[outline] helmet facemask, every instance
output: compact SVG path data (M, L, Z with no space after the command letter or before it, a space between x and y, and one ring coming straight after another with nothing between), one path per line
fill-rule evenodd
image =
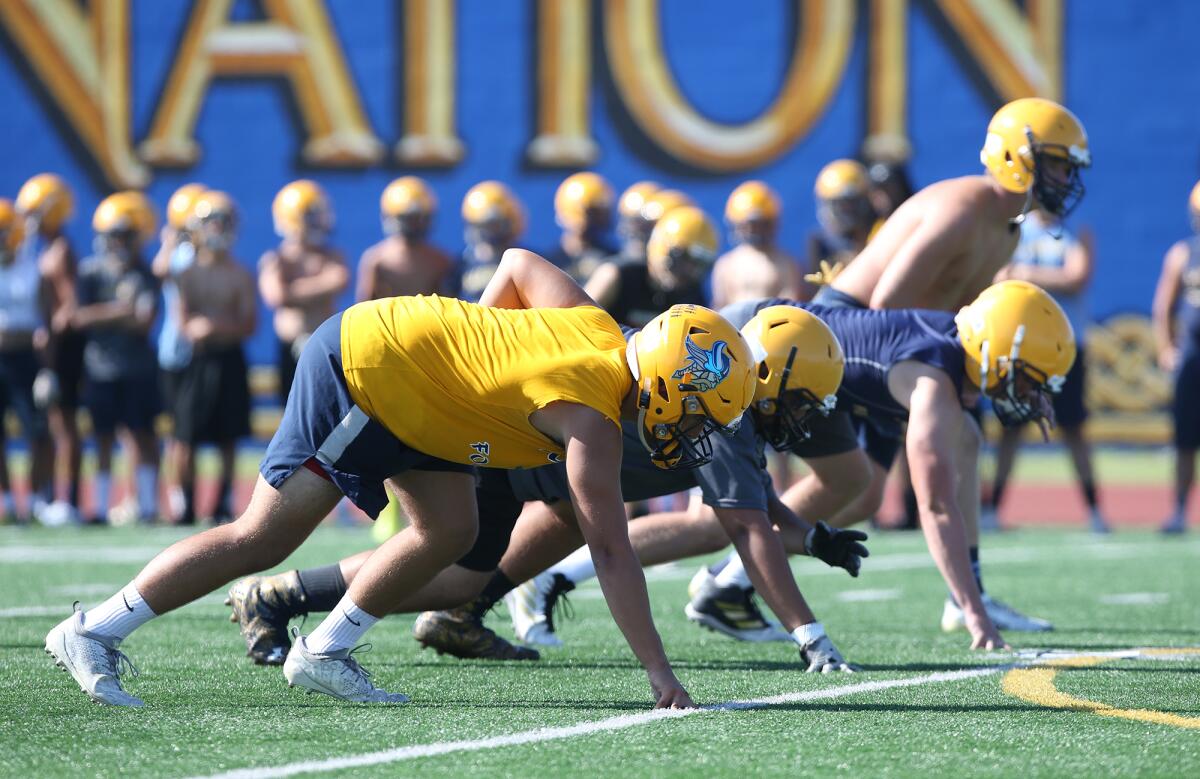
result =
M658 423L648 427L645 420L646 411L652 400L644 389L639 404L639 415L638 428L641 441L648 451L653 464L662 469L671 470L694 468L710 462L713 456L710 438L713 432L719 431L729 436L736 431L736 424L729 428L722 427L711 416L702 399L696 396L686 396L682 400L684 412L680 419L673 423ZM665 381L659 378L658 393L665 396L666 392ZM690 386L681 384L680 389Z
M997 386L988 393L998 419L1006 427L1018 426L1030 422L1037 423L1044 437L1048 437L1048 430L1054 427L1055 423L1053 408L1049 396L1060 392L1065 379L1060 376L1048 376L1042 371L1018 358L1025 330L1023 325L1017 328L1011 353L1008 357L997 359L997 369L1000 374ZM985 381L981 386L986 386L986 376L980 376ZM986 364L986 341L984 345Z
M1082 199L1086 191L1081 179L1080 170L1088 165L1086 158L1081 159L1068 148L1059 144L1049 144L1039 143L1034 140L1032 132L1026 129L1034 162L1034 180L1032 190L1034 198L1043 209L1060 218L1064 218L1074 210ZM1065 179L1053 175L1048 168L1048 164L1051 160L1062 163L1067 169L1067 174Z
M827 416L835 406L836 400L833 395L821 400L812 391L804 387L788 389L788 383L798 349L793 347L782 371L779 392L777 397L758 400L751 404L750 410L758 431L771 446L778 451L788 451L812 437L810 422L818 416Z

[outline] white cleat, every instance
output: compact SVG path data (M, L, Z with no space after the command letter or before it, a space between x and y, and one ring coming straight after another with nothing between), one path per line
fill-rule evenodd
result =
M557 636L553 619L553 611L562 596L574 588L574 584L560 574L545 572L523 583L504 597L510 614L514 630L519 640L525 644L556 648L564 646L562 640Z
M986 593L981 597L986 612L997 629L1003 631L1034 632L1044 632L1053 630L1053 624L1046 620L1025 615L1002 602L993 599ZM941 623L942 631L949 632L966 628L965 614L952 599L946 598Z
M300 687L310 692L316 692L347 701L365 703L400 704L409 702L409 697L399 693L390 693L374 686L370 679L370 674L351 657L352 650L345 650L323 655L308 653L302 636L297 636L285 661L283 671L290 687Z
M142 700L125 692L120 683L120 676L126 671L137 677L137 670L123 653L117 649L119 640L88 633L83 629L83 611L77 611L61 622L46 635L45 651L55 659L56 666L68 672L91 699L98 703L116 706L139 707L144 705Z

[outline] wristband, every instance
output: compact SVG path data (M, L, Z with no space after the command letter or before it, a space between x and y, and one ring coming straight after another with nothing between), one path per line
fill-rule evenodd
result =
M825 636L826 634L822 624L818 621L802 625L793 630L791 634L794 640L801 646L806 645L812 641Z

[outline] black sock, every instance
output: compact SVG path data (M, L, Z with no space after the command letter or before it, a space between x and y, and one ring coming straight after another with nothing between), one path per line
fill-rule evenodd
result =
M77 480L69 485L68 494L68 500L70 505L78 509L80 502L80 485Z
M1095 485L1090 481L1080 482L1080 487L1089 508L1094 511L1097 509L1098 503Z
M218 498L215 510L213 515L220 516L233 516L230 507L232 488L232 479L223 479L219 484Z
M1006 487L1006 481L998 481L993 484L989 505L994 511L999 511L1002 500Z
M196 515L195 512L195 488L194 483L186 483L180 485L180 489L183 496L183 514L178 518L180 522L187 523L194 523Z
M969 554L971 569L975 579L978 589L982 595L984 592L984 587L982 583L981 572L981 568L979 558L979 551L978 547L969 547Z
M497 569L493 576L488 582L479 597L473 602L474 610L480 617L508 593L516 588L517 584L510 579L502 570Z
M910 487L904 492L904 528L919 528L919 511L917 499L914 489Z
M305 599L306 612L327 612L333 609L345 594L348 588L338 563L299 571L298 576Z

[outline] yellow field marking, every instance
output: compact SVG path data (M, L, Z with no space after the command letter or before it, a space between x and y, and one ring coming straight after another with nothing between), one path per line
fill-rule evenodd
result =
M1055 660L1042 667L1018 668L1007 672L1002 680L1002 690L1009 695L1045 707L1089 712L1097 715L1127 719L1190 729L1200 729L1200 717L1187 717L1166 712L1146 709L1120 709L1105 703L1080 698L1063 693L1056 688L1054 680L1060 668L1079 668L1092 666L1118 659L1130 659L1121 657L1083 655ZM1174 657L1200 654L1200 648L1156 648L1140 650L1138 654L1150 657Z

